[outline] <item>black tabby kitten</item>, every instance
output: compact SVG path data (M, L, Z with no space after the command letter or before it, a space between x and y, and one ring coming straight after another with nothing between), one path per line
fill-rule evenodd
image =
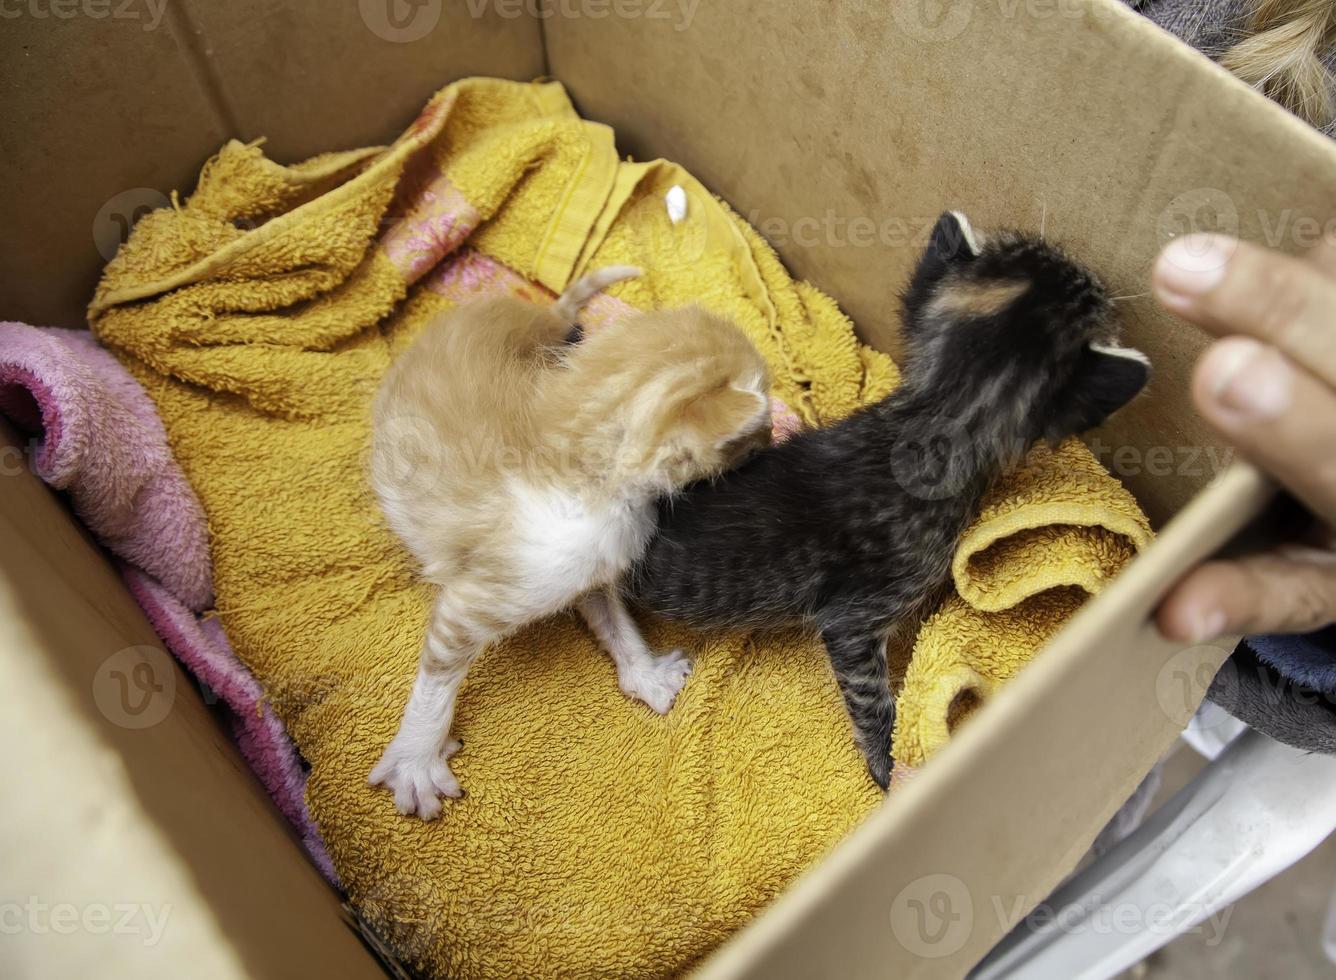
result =
M876 783L888 785L894 704L888 684L885 643L893 628L916 626L944 597L958 540L977 514L982 497L999 474L1039 440L1057 441L1097 425L1139 392L1150 371L1142 353L1117 346L1116 321L1101 281L1052 245L1019 233L1003 232L981 242L962 215L950 211L940 218L903 298L903 334L906 344L901 383L887 398L830 427L800 433L712 483L695 484L661 506L659 529L627 585L642 606L698 627L761 627L800 618L820 629L859 743Z

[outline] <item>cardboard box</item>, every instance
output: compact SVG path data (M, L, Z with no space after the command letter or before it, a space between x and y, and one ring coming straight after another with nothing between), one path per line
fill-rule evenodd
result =
M268 152L280 160L390 140L442 83L471 74L563 80L585 115L615 126L623 152L680 161L770 237L792 270L833 294L872 342L895 352L896 296L931 220L947 206L965 211L980 226L1044 227L1105 276L1115 294L1143 294L1152 258L1170 234L1211 227L1293 251L1336 218L1336 152L1326 140L1113 0L1013 0L824 4L754 0L362 0L338 5L308 1L17 0L1 7L6 179L0 195L13 240L0 257L0 313L30 322L77 326L99 270L139 208L160 206L227 137L269 137ZM1229 645L1181 651L1157 638L1147 619L1157 599L1182 571L1225 544L1267 501L1269 482L1229 456L1191 411L1186 379L1205 338L1141 298L1123 303L1130 341L1151 355L1156 371L1150 393L1090 438L1098 454L1135 492L1163 535L907 788L700 968L704 977L959 976L1073 867L1100 827L1177 734ZM157 641L99 552L16 459L9 434L0 505L0 597L6 609L0 652L10 794L0 810L17 895L57 879L92 895L113 871L122 892L182 909L170 945L7 938L3 959L54 974L94 966L100 975L373 976L379 971L208 713L186 675L178 674L178 713L151 734L120 728L90 706L90 674L110 651ZM69 815L119 813L118 864L105 848L64 846L90 825ZM925 931L916 916L930 901L942 920Z

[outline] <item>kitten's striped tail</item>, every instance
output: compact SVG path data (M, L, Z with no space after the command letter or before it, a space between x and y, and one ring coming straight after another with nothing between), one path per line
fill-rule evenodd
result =
M597 294L616 282L641 276L644 272L638 267L626 265L613 265L596 270L583 276L569 285L552 307L554 313L569 323L574 323L583 307Z

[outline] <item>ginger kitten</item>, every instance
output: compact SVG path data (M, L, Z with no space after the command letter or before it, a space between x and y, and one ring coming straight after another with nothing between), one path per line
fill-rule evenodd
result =
M657 657L648 649L613 588L651 537L659 500L689 482L717 475L769 436L766 363L735 325L697 308L637 314L569 344L579 307L600 289L639 270L614 266L584 277L549 309L513 298L482 299L462 305L427 327L390 369L376 398L370 480L391 526L420 563L423 577L437 587L412 693L397 733L370 775L370 782L390 789L400 812L430 820L440 813L440 797L463 793L446 759L460 746L449 734L457 692L471 662L486 646L528 623L576 604L616 666L621 690L661 713L668 710L691 668L679 650Z
M1137 394L1150 374L1144 354L1118 346L1118 326L1103 286L1094 274L1042 239L1007 231L982 239L957 212L942 214L904 296L903 333L907 348L901 384L886 399L826 428L804 432L711 483L690 487L663 509L656 535L633 571L629 589L644 606L699 627L759 627L806 620L821 633L870 774L883 789L888 785L894 708L885 659L886 638L896 627L913 627L943 599L956 546L996 477L1038 440L1056 442L1097 425Z

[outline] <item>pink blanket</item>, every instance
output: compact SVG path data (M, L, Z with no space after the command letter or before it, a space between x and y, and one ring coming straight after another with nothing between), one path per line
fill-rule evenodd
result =
M198 499L174 459L153 404L138 382L86 332L0 321L0 413L32 440L30 458L33 470L46 484L67 493L74 511L97 538L117 558L124 581L169 649L232 712L234 731L241 751L283 813L295 825L314 861L333 882L333 866L306 808L304 765L253 676L238 662L217 622L198 616L214 602L207 522Z

